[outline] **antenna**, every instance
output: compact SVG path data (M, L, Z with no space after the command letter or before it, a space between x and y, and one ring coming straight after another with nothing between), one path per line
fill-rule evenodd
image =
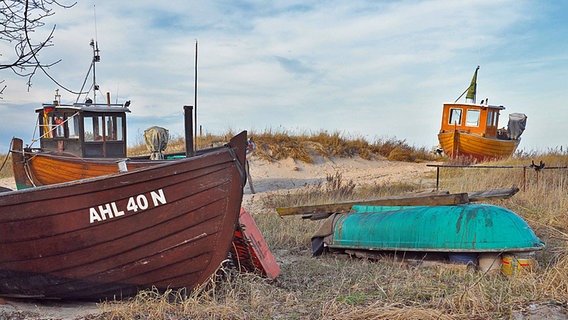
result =
M97 29L96 10L96 6L97 5L93 4L93 9L95 28L95 39L91 39L91 40L90 44L93 49L93 58L92 62L93 76L93 103L96 104L96 94L99 89L99 87L96 81L96 72L95 63L100 62L100 52L98 46L98 33Z
M95 22L95 39L99 40L98 39L98 32L97 28L96 11L96 6L97 5L93 4L94 24Z

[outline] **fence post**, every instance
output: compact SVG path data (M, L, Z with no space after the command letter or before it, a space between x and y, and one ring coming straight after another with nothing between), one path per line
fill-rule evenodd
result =
M527 191L526 190L526 167L523 167L523 192Z
M436 191L439 191L439 174L440 168L441 167L437 166L436 179Z

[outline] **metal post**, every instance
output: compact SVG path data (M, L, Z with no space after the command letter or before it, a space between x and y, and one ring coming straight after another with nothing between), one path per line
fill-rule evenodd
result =
M195 143L196 147L198 145L197 140L197 132L198 124L197 119L198 121L197 112L197 102L198 96L197 98L198 90L198 82L197 84L198 78L198 69L197 65L198 61L198 42L196 39L195 44L195 66L194 73L195 80L194 78L195 83L194 90L194 95L195 115L195 119L194 117L195 124L193 128L194 128L195 132L194 133Z
M193 106L184 106L184 113L185 137L186 157L189 157L194 155L193 135L193 118L192 116Z

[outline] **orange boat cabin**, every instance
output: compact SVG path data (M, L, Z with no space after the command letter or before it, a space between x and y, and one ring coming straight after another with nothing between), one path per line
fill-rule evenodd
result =
M483 137L492 138L509 139L506 130L498 129L498 124L500 112L506 108L502 106L481 105L468 103L446 103L443 108L442 123L440 133L457 131L475 134Z

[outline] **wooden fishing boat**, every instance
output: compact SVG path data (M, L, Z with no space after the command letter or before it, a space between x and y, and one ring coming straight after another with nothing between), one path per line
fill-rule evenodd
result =
M135 295L140 289L196 288L212 275L227 257L237 224L246 177L244 167L247 142L246 131L235 136L225 147L208 153L126 172L23 190L0 193L0 295L24 297L92 300L122 298Z
M463 157L478 161L509 157L515 152L521 140L520 136L526 127L526 115L519 113L510 114L507 128L498 128L500 113L506 107L487 104L489 100L485 99L479 104L476 103L476 86L478 67L468 89L465 103L445 103L443 107L441 128L438 137L440 145L445 154L451 157Z
M446 206L376 206L354 205L350 213L334 215L316 234L312 240L314 244L323 244L327 248L335 250L355 249L360 250L383 251L454 252L464 253L475 252L523 252L541 250L544 245L524 220L513 212L505 208L486 204L465 204ZM319 254L323 250L320 245Z
M12 154L13 172L17 188L21 189L70 181L116 173L123 169L130 170L157 164L172 158L178 158L197 154L193 149L191 106L184 107L186 130L186 152L182 154L171 154L164 157L161 152L165 149L164 137L157 137L160 147L152 151L152 155L141 157L127 157L127 115L130 111L130 100L120 104L110 102L110 94L106 92L106 103L97 103L97 88L94 69L100 59L97 46L92 42L94 56L89 70L93 70L93 99L87 97L82 103L79 96L75 103L63 103L57 90L52 102L43 104L35 110L37 114L36 129L38 136L32 140L29 146L23 146L23 141L17 137L12 139ZM167 142L167 132L165 138Z
M125 119L126 108L106 105L95 108L79 104L71 106L55 106L50 112L50 117L60 117L66 119L76 119L73 121L83 124L78 126L77 135L69 136L69 121L63 122L65 136L45 135L44 125L40 125L40 130L41 135L39 148L24 147L22 139L16 137L12 138L10 151L12 159L13 176L18 190L34 187L66 182L105 175L152 166L164 162L207 153L218 150L220 147L215 147L197 150L193 150L192 145L188 146L190 152L164 154L160 153L160 157L152 159L151 155L146 156L126 157L126 125L121 126L120 139L111 140L107 134L108 129L102 129L102 139L95 141L88 140L91 131L85 131L86 124L97 118L102 119L112 117L116 123L125 123L125 120L117 121L115 119ZM192 140L191 127L186 129L186 140ZM38 110L40 124L44 117L42 109ZM185 110L185 118L191 118L191 111ZM186 123L191 123L190 119L186 119Z
M22 139L14 137L11 143L11 152L14 178L18 189L22 189L71 181L116 173L122 170L130 170L154 165L172 159L177 159L185 157L186 153L163 155L154 160L149 156L127 157L126 124L126 114L130 111L126 103L122 105L114 104L94 104L90 102L65 105L56 100L51 104L46 104L35 110L38 115L39 148L24 147ZM206 153L217 148L195 151L190 144L190 155ZM186 129L186 139L193 140L191 127ZM191 111L184 108L186 118L191 119Z

